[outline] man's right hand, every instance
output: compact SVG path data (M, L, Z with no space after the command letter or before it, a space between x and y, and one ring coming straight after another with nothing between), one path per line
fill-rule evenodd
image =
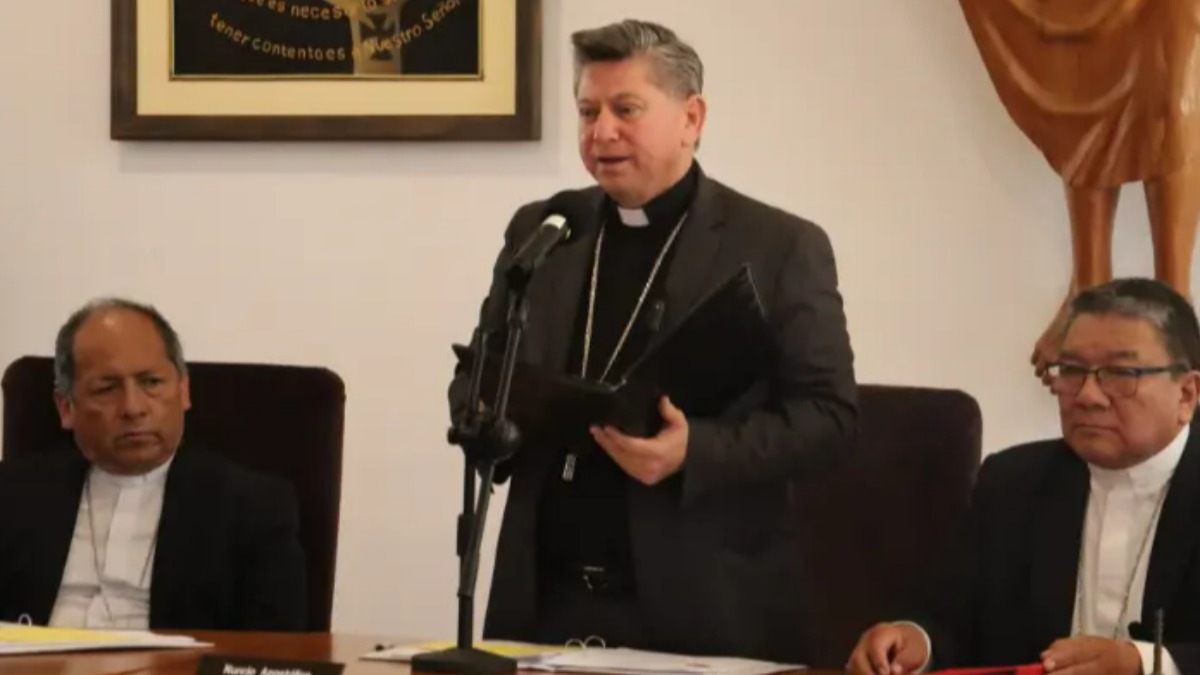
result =
M908 675L923 667L929 659L927 639L918 628L911 624L899 623L882 623L876 625L864 633L858 642L846 667L849 675Z

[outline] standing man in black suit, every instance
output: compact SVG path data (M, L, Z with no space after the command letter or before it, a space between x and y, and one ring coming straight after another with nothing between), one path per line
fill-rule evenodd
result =
M59 331L55 349L56 401L63 427L74 432L74 447L32 453L0 462L0 621L29 620L36 624L80 628L230 630L304 630L307 625L304 556L299 543L297 505L293 488L278 478L255 474L183 441L185 411L190 407L188 378L179 337L154 308L125 300L97 301L74 313Z
M879 624L864 634L849 660L853 675L899 675L925 669L1041 663L1049 673L1077 675L1137 675L1152 672L1154 618L1159 609L1164 615L1163 675L1196 675L1200 670L1200 436L1194 419L1200 384L1200 329L1193 309L1184 298L1159 281L1118 280L1081 293L1071 304L1059 362L1051 366L1052 388L1058 399L1063 438L1020 446L990 456L982 466L967 519L926 602L902 622Z
M797 661L805 659L803 571L789 500L789 481L809 475L844 446L856 431L857 403L851 350L830 240L819 226L748 197L706 176L694 158L706 117L702 64L696 52L663 25L631 20L573 34L580 156L599 186L583 191L597 228L576 228L571 241L550 254L527 288L529 315L520 356L525 363L595 380L616 381L657 337L669 334L693 305L743 265L748 265L759 287L773 339L761 347L777 355L753 386L713 416L696 417L662 399L663 430L651 438L633 438L611 428L596 428L580 447L524 447L497 472L511 478L484 631L486 636L557 643L596 635L609 645ZM489 297L494 344L501 345L507 289L503 276L515 251L545 217L546 201L520 207L509 224ZM468 374L460 371L449 388L452 416L465 412Z

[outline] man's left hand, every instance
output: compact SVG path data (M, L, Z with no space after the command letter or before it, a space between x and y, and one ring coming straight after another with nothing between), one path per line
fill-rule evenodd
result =
M640 438L628 436L611 427L592 428L591 432L594 439L627 474L645 485L654 485L679 471L686 457L689 429L686 416L664 396L660 401L660 411L665 425L654 438Z
M1132 642L1093 637L1060 638L1042 653L1042 664L1047 673L1058 675L1141 675L1143 668L1140 654Z

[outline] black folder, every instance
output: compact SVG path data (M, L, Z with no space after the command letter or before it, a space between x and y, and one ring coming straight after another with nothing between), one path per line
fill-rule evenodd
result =
M650 347L616 383L597 382L518 362L514 369L507 416L518 426L524 443L548 443L557 446L576 446L587 439L589 426L609 424L633 436L652 437L662 426L657 402L664 393L688 416L710 416L718 413L764 374L777 355L759 293L749 266L743 266L692 307L669 333L652 342ZM481 395L485 404L493 410L502 357L499 353L489 351L485 358ZM469 373L473 362L472 349L461 345L453 345L462 370Z

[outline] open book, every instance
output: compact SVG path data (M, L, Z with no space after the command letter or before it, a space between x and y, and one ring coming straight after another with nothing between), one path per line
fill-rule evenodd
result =
M651 346L616 383L590 381L522 363L515 366L507 416L517 424L524 440L569 447L587 440L590 425L609 424L633 436L653 436L662 425L657 402L664 394L688 416L715 415L762 376L776 353L759 293L748 265L742 267L686 312L670 333L652 341ZM493 411L502 357L497 353L486 354L481 392L484 403ZM464 371L469 373L475 357L470 348L455 344L454 350Z
M0 655L51 653L103 650L204 648L213 646L185 636L170 636L138 631L111 631L53 628L0 622Z

